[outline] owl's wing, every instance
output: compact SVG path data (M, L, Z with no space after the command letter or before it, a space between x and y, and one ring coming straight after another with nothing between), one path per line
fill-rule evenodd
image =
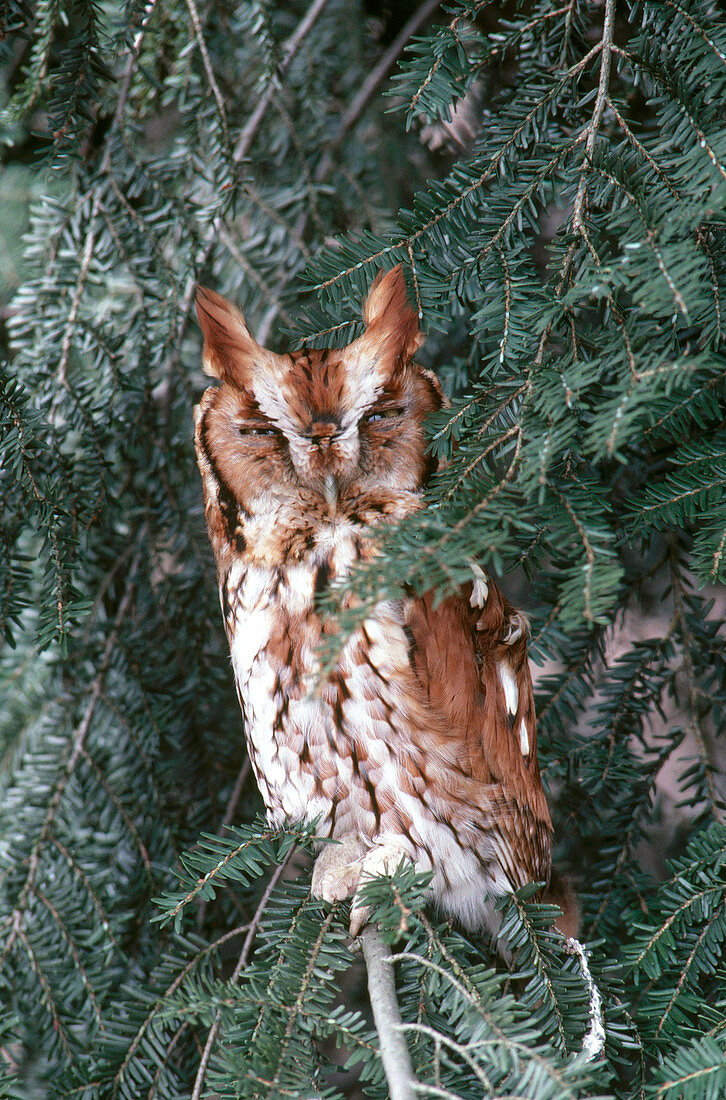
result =
M537 762L535 715L532 684L527 657L526 618L512 607L493 582L480 573L475 581L435 606L434 592L407 601L406 626L413 670L428 705L439 715L456 743L462 769L482 787L482 800L497 805L500 860L515 887L529 880L549 880L552 825Z

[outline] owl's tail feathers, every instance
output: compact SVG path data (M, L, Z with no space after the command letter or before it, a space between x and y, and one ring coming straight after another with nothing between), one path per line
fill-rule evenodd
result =
M544 903L555 905L561 909L561 915L555 921L555 926L566 939L578 937L580 927L580 908L578 898L570 881L553 866L548 888L541 899Z

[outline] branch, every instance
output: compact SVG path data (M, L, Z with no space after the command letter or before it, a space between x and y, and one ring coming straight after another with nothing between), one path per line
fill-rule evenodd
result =
M277 80L271 80L268 84L248 122L240 134L234 150L233 158L237 163L245 157L261 124L264 119L271 101L277 89ZM284 55L278 67L276 77L281 77L289 67L309 31L330 0L315 0L288 41Z
M385 944L378 930L368 923L362 930L360 937L368 974L368 983L370 1000L380 1045L380 1051L384 1072L388 1083L391 1100L414 1100L417 1082L414 1076L396 996L390 948Z
M190 15L205 71L207 75L209 85L217 105L225 139L228 140L228 127L226 113L223 100L215 78L200 19L194 0L186 0L187 7Z
M115 1100L122 1085L125 1081L128 1067L152 1021L157 1017L165 1002L174 994L201 959L230 939L248 930L249 925L241 925L224 934L212 943L205 946L190 960L162 995L159 996L138 1029L113 1079L113 1087L111 1093L111 1100Z
M669 557L669 566L673 596L675 618L680 627L683 652L683 667L688 688L688 700L692 723L692 729L703 766L710 806L710 813L716 821L724 820L722 803L718 796L714 774L717 770L711 760L706 733L702 727L699 712L701 699L708 703L710 708L714 704L705 695L698 682L691 653L697 644L688 625L683 588L675 552L672 548Z
M316 184L322 184L333 169L339 166L336 154L348 133L353 129L392 68L403 52L411 37L440 5L441 0L426 0L407 22L388 49L381 57L344 114L325 154L317 166L313 177ZM257 339L264 344L275 318L282 315L274 301L267 311L257 331ZM294 237L302 238L309 215L305 210L300 215L295 226ZM283 281L283 289L290 280L289 274ZM295 272L295 268L291 267L289 272ZM314 336L323 336L323 331Z
M364 82L343 116L327 152L319 164L314 176L316 182L321 182L335 165L335 154L348 133L356 124L368 104L380 87L411 38L440 5L441 0L426 0L407 22Z
M96 241L96 231L94 226L101 204L101 188L96 190L88 222L90 228L84 243L78 276L64 332L57 375L57 380L61 388L66 387L66 371L74 329ZM126 64L117 103L109 133L106 138L106 147L100 168L102 175L110 171L113 144L111 138L114 131L120 126L130 89L134 66L138 58L149 21L154 10L157 0L148 0L142 19Z
M615 0L606 0L603 30L601 44L601 57L598 89L592 116L586 131L587 136L583 164L573 210L572 231L579 231L582 225L586 192L586 166L591 162L604 109L607 99L612 52L615 14Z

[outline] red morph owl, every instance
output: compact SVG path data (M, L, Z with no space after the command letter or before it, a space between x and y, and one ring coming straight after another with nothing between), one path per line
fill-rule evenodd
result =
M273 353L257 343L237 310L217 293L200 288L196 306L204 338L203 369L222 383L206 390L195 412L195 442L204 491L206 520L217 564L220 598L251 761L271 824L317 820L318 834L339 842L323 845L314 865L312 893L328 901L353 895L362 879L394 870L404 856L418 869L432 871L431 895L442 911L472 930L496 927L494 900L532 880L550 880L551 823L538 769L534 705L526 645L526 621L478 566L472 566L472 581L437 604L433 593L381 601L344 645L331 674L320 684L319 648L324 627L315 597L376 553L375 529L425 507L423 493L433 465L426 453L424 418L444 404L438 379L412 360L423 339L400 266L376 278L363 307L364 333L344 348ZM352 927L358 929L366 913L354 905Z

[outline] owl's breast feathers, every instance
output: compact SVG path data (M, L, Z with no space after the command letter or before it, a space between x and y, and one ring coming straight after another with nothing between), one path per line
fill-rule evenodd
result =
M402 838L418 866L435 870L434 890L442 905L473 926L480 923L481 898L549 878L551 824L538 770L532 685L526 657L525 622L490 581L478 581L434 606L434 595L381 604L344 646L334 673L321 686L317 652L324 626L315 607L316 589L346 570L354 553L338 548L344 568L316 553L306 561L264 569L240 560L220 577L220 591L253 766L270 816L276 821L318 818L321 835ZM465 883L475 895L461 907Z

